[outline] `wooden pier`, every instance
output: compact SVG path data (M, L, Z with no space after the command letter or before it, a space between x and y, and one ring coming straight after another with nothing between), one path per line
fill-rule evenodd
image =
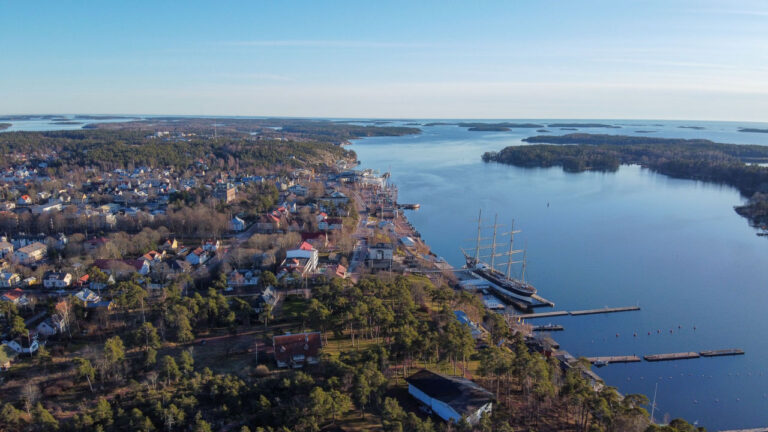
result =
M656 354L650 355L645 355L644 359L649 362L662 361L689 359L699 358L700 354L696 352L681 352L679 353Z
M723 349L719 350L715 350L701 351L700 354L703 357L730 356L739 355L744 355L744 351L740 349Z
M640 310L640 306L630 306L628 307L619 307L611 308L593 309L587 310L571 311L569 315L577 316L584 315L597 314L614 313L618 312L635 311Z
M606 364L613 363L624 363L641 362L641 358L632 354L631 356L605 356L591 357L587 357L590 363L594 363L598 362Z

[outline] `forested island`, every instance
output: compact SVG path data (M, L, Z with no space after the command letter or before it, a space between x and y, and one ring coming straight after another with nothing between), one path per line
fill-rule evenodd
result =
M749 204L735 208L739 214L748 218L755 227L768 225L768 168L753 164L768 161L768 147L756 145L739 145L720 143L702 139L678 139L580 133L560 136L541 135L527 138L523 140L537 145L507 147L498 152L488 152L483 155L484 162L497 162L524 167L544 167L561 166L566 172L599 171L616 171L621 164L637 164L670 177L720 183L735 187L745 196L750 198Z
M240 136L244 134L266 138L321 141L337 144L346 144L351 139L378 136L398 136L422 133L421 129L412 127L359 125L325 120L268 118L264 119L234 118L153 117L141 120L122 122L87 124L84 129L113 130L135 130L148 132L165 131L172 133L182 132L188 135L223 136L231 135Z
M610 128L614 129L621 128L620 126L611 125L607 124L595 123L554 123L547 126L553 128L559 127L564 128Z
M768 129L750 128L741 128L740 127L739 132L756 133L768 133Z
M10 128L13 125L10 123L0 123L0 131L3 130Z
M495 123L473 122L458 123L458 127L464 127L469 128L470 131L508 131L514 128L543 128L545 125L530 123L521 123L501 122Z

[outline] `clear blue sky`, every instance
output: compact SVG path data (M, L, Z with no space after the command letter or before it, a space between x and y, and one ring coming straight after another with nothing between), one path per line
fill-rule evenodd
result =
M525 0L487 1L237 1L215 2L183 1L75 2L53 1L0 2L0 113L112 113L452 118L620 118L768 120L768 1L651 0L573 1Z

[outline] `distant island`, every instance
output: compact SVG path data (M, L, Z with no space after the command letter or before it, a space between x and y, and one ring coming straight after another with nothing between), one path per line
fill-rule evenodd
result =
M622 127L618 126L612 125L607 124L595 123L554 123L547 126L553 128L558 128L556 127L563 128L612 128L617 129Z
M740 127L739 132L756 133L768 133L768 129L750 128L741 128Z
M688 129L699 130L704 130L705 128L706 127L698 126L678 126L678 128Z
M531 128L533 129L546 127L544 125L531 123L520 123L502 122L494 123L472 122L463 122L458 124L459 127L464 127L469 128L470 131L508 131L514 128Z
M83 124L82 122L67 120L55 120L52 122L58 125L78 125Z
M0 123L0 131L3 130L10 128L13 125L10 123Z
M747 205L736 207L737 213L749 219L754 226L768 226L768 168L750 164L768 162L768 146L725 144L703 139L684 139L577 133L560 136L541 135L527 138L522 141L537 145L507 147L498 152L487 152L482 157L485 162L496 162L523 167L547 167L560 166L566 171L575 173L589 170L612 172L617 170L621 164L637 164L670 177L719 183L733 186L750 199Z
M317 141L338 144L348 144L351 139L380 136L401 136L421 133L421 129L412 127L362 125L324 120L271 118L261 119L225 118L154 117L146 119L122 122L94 123L85 125L82 129L111 130L129 130L144 131L148 133L184 131L188 134L199 135L238 136L244 133L260 137L260 139L283 139L287 135L298 141Z

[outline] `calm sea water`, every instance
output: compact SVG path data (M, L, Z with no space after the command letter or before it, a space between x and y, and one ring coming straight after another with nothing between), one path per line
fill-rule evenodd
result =
M560 168L528 169L481 162L483 152L520 144L523 137L538 134L533 129L517 129L510 132L471 132L456 126L432 126L419 136L367 138L353 144L363 168L390 169L402 202L420 202L421 209L407 215L434 251L455 266L462 265L461 246L471 246L479 208L490 223L494 213L507 225L514 217L516 227L524 231L516 237L516 245L528 245L528 279L536 285L541 295L557 303L556 309L570 310L611 306L641 305L642 311L614 314L540 319L535 322L564 324L566 331L553 334L563 348L578 356L647 354L742 347L747 355L656 363L614 364L597 370L601 377L624 393L644 393L651 398L658 383L656 419L683 417L713 430L768 426L768 322L765 318L768 305L768 238L760 237L732 207L745 201L735 189L721 185L667 178L636 166L622 166L617 173L564 173ZM712 139L719 142L768 144L768 134L738 132L738 127L768 127L764 125L704 122L612 121L622 129L579 129L583 132ZM557 134L573 132L547 128ZM700 131L679 126L700 126Z

